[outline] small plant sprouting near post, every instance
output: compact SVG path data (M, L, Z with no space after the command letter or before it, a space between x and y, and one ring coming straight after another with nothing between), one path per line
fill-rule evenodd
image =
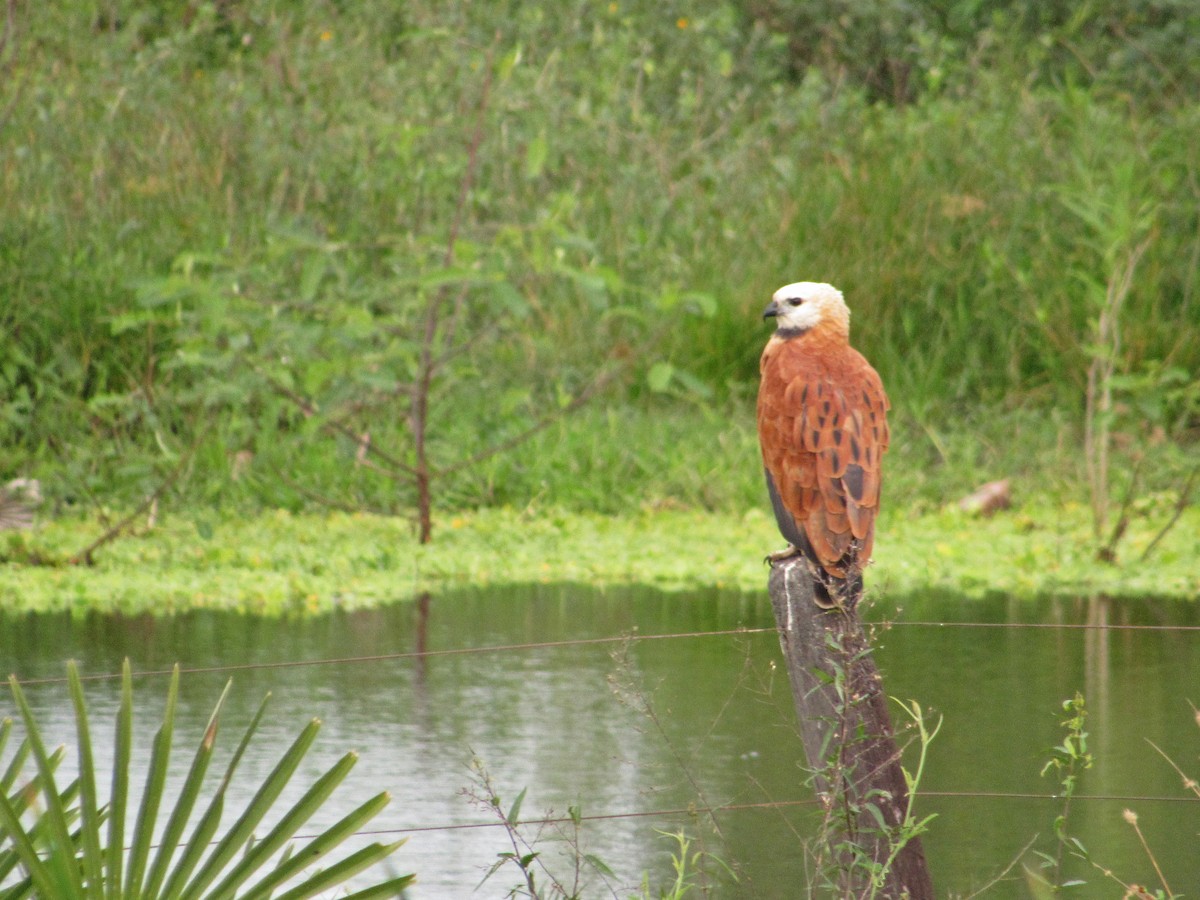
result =
M734 881L737 881L736 875L720 860L703 850L691 851L691 839L684 831L670 832L657 830L658 834L667 839L674 840L678 848L677 852L672 852L672 865L675 877L671 884L660 889L655 893L650 886L648 873L644 874L640 893L634 900L681 900L691 894L693 888L697 888L704 894L708 893L702 886L695 883L693 873L703 868L703 862L706 857L713 859L723 867Z
M883 872L876 876L872 883L870 897L874 899L885 886L885 875L895 863L898 855L910 841L929 830L929 825L937 814L929 814L918 820L913 812L918 790L923 778L929 747L941 729L943 718L939 715L932 729L926 719L926 712L916 700L905 702L892 698L904 711L917 731L918 753L917 765L913 772L904 769L908 793L908 803L904 820L891 833L891 851L883 867Z
M506 811L490 773L477 756L470 762L475 784L462 792L473 804L494 814L504 828L512 850L501 851L481 880L480 887L502 869L518 869L520 882L507 891L506 897L527 897L533 900L578 900L596 895L589 889L584 876L589 869L603 881L605 891L615 898L622 896L612 884L615 874L600 858L583 851L581 842L583 818L580 806L569 806L567 817L555 817L552 811L534 822L521 821L520 815L527 789L522 789ZM629 895L632 900L683 900L695 890L702 897L711 893L704 872L708 861L718 866L736 883L738 878L725 862L705 849L693 850L691 838L684 831L670 832L655 829L658 834L677 843L677 852L672 853L673 881L657 890L651 885L649 873L643 873L639 894ZM563 841L570 852L573 866L570 878L561 878L550 870L539 847L547 841ZM537 827L532 836L526 832L531 824ZM555 832L545 833L548 826L554 826Z
M227 685L210 717L174 806L163 806L179 682L179 666L172 673L163 721L156 734L135 823L128 832L133 715L131 668L127 659L123 669L110 797L102 806L81 680L74 662L68 664L69 689L77 726L78 778L60 788L56 772L65 751L48 752L18 679L10 675L10 688L27 733L0 777L0 883L0 898L105 897L111 900L152 900L156 898L239 898L262 900L278 894L279 900L314 897L345 884L350 878L388 858L403 842L372 843L316 871L312 869L384 808L391 798L385 791L369 799L320 834L295 847L296 833L318 812L358 759L348 752L323 775L261 837L256 834L315 740L321 722L314 720L299 734L231 827L218 834L231 779L265 712L265 699L241 739L212 798L185 838L215 747L221 709L231 686ZM415 878L405 874L348 895L346 900L397 897ZM0 755L8 743L14 720L0 721ZM17 785L31 756L36 770L32 778ZM159 809L170 814L160 828Z
M1041 771L1042 777L1052 772L1057 775L1061 788L1062 808L1052 824L1058 842L1055 854L1051 855L1034 851L1041 861L1039 868L1049 873L1049 878L1026 867L1027 878L1035 894L1048 889L1054 891L1086 884L1083 880L1062 881L1064 850L1083 859L1088 859L1087 850L1079 839L1070 835L1067 828L1072 803L1082 772L1092 767L1093 759L1087 744L1088 734L1084 729L1087 713L1084 697L1078 691L1073 698L1063 701L1062 708L1064 715L1062 722L1066 734L1062 743L1050 749L1050 758Z
M585 876L588 871L594 872L604 883L607 890L617 896L609 881L614 873L602 860L581 850L582 811L579 806L569 806L567 818L555 818L551 811L535 822L536 828L531 835L527 833L528 824L523 822L520 817L527 789L522 789L506 811L491 775L481 758L474 757L470 763L474 785L461 791L474 805L495 815L504 829L512 850L501 851L480 882L480 886L503 869L517 868L521 882L508 890L507 897L526 897L538 900L580 900L587 886ZM548 866L537 846L547 840L563 841L571 852L573 868L569 878L559 878ZM546 834L545 828L555 826L554 833Z
M1082 696L1077 693L1074 699L1064 701L1063 707L1067 714L1062 723L1068 732L1063 744L1051 749L1051 759L1043 769L1043 774L1053 769L1062 775L1064 808L1053 824L1060 848L1056 856L1043 853L1035 853L1041 860L1039 872L1025 866L1026 884L1035 900L1052 900L1066 889L1085 886L1087 882L1082 879L1061 881L1063 849L1091 866L1105 878L1119 885L1126 900L1175 900L1183 896L1173 891L1153 851L1140 827L1138 814L1128 807L1122 811L1122 819L1133 831L1161 886L1157 888L1123 880L1114 871L1091 857L1081 842L1068 834L1066 828L1070 802L1077 787L1079 773L1092 765L1092 756L1087 750L1087 733L1083 728L1086 712ZM1200 782L1186 774L1161 748L1147 739L1147 743L1166 760L1182 779L1184 789L1200 798ZM1200 726L1200 713L1193 708L1196 721Z

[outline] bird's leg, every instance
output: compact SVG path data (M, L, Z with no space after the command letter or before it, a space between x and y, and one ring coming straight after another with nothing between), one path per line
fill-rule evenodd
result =
M767 554L764 558L763 562L772 567L779 563L801 555L801 551L795 546L790 543L786 549Z

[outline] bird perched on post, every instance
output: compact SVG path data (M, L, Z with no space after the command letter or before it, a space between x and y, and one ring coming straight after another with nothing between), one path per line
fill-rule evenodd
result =
M775 319L777 327L761 357L757 420L767 485L778 526L790 548L767 558L772 564L800 553L809 560L817 579L817 603L824 607L852 607L862 595L861 573L872 552L875 520L880 498L882 458L890 439L885 413L890 406L878 373L849 343L849 311L839 290L825 283L799 282L777 289L762 317Z

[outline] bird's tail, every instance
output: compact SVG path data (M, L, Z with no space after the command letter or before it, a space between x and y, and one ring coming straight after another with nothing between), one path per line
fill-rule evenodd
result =
M845 579L830 574L817 564L809 564L814 574L814 602L819 606L826 609L854 609L863 596L863 583L861 571L855 568Z

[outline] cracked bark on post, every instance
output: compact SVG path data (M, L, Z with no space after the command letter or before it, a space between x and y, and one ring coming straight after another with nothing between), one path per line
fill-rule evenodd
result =
M856 608L824 610L814 602L814 576L808 562L800 556L775 564L769 577L769 591L795 702L803 745L821 800L844 815L831 815L826 858L840 871L839 887L855 898L869 891L866 865L850 865L851 854L834 849L848 840L869 860L882 866L893 851L894 835L882 830L866 804L874 804L892 830L905 819L908 808L907 786L889 716L886 693ZM921 842L913 837L898 852L876 897L932 900L934 893Z

